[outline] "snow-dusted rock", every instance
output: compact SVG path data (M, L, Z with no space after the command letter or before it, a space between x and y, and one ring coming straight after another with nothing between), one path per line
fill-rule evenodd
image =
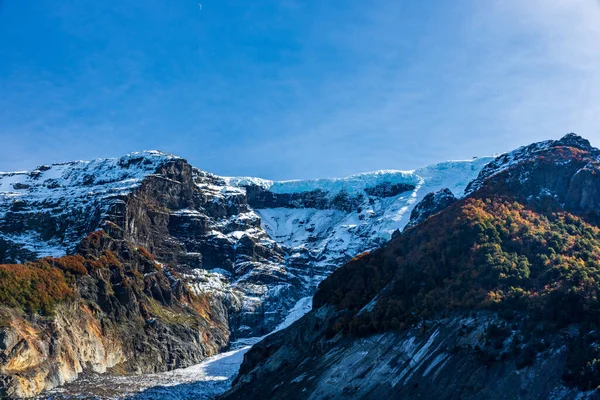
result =
M426 195L421 202L418 203L413 209L411 213L410 220L406 227L420 223L432 215L437 213L456 202L458 200L449 189L445 188L436 192L432 192Z
M179 158L156 151L146 151L127 155L118 159L98 159L91 161L77 161L41 166L30 172L0 173L0 263L24 261L47 256L59 256L73 251L83 236L96 229L112 207L122 201L126 196L139 187L143 180L156 171L158 166Z

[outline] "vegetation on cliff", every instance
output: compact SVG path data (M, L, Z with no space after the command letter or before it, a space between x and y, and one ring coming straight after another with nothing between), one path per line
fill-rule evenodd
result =
M208 305L206 301L188 291L180 277L168 267L159 265L150 253L142 247L133 247L125 242L119 242L114 240L101 229L88 235L79 246L79 254L63 256L58 258L46 257L39 260L22 264L0 264L0 305L21 310L31 314L51 315L57 304L81 298L80 287L90 279L103 283L99 286L105 287L105 293L117 297L124 305L131 300L137 298L141 301L139 305L142 314L149 319L155 316L147 310L155 310L157 315L173 314L162 310L166 307L185 306L186 321L196 318L209 319ZM145 279L145 275L155 275L150 279Z
M315 300L318 305L325 302L358 312L379 293L371 313L362 313L370 320L369 329L384 330L431 317L437 312L464 309L498 309L527 310L537 319L544 319L561 328L572 322L596 321L600 314L598 295L600 288L600 229L563 210L544 215L504 197L496 196L490 198L469 198L427 221L417 229L409 230L384 249L358 257L338 271L322 284Z
M73 298L74 294L73 286L68 281L64 272L57 268L53 267L45 260L24 264L10 264L0 265L0 304L13 308L19 308L31 313L38 312L49 314L56 303Z

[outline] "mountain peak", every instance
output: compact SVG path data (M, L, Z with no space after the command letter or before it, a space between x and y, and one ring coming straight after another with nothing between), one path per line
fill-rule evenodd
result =
M153 149L149 150L143 150L130 153L124 156L126 157L135 156L156 157L177 158L181 158L173 154L165 152L160 150Z
M588 140L574 133L568 133L560 139L554 142L553 147L560 146L566 146L578 148L584 150L591 150L592 146Z
M528 172L530 168L521 169L522 163L533 163L539 166L541 161L545 159L552 160L555 165L560 166L566 163L578 161L581 156L570 152L557 151L557 148L564 147L581 150L586 153L585 157L586 163L599 155L600 151L592 146L588 140L574 133L569 133L558 140L548 140L534 143L503 154L499 156L493 161L486 165L475 180L468 185L466 192L468 194L480 189L486 181L490 178L508 170L517 171L520 178L524 182L524 176L519 175L521 172Z

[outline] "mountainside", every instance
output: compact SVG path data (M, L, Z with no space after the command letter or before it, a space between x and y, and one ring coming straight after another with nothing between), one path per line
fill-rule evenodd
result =
M313 301L313 311L287 329L265 339L247 353L234 386L223 398L382 398L474 399L479 398L567 399L600 398L596 389L600 384L598 322L600 318L600 229L598 225L600 152L579 136L569 134L560 140L537 143L506 154L489 163L467 189L468 196L457 200L441 194L428 196L415 210L412 225L378 250L358 256L331 274L319 287ZM435 198L445 205L437 208Z
M408 222L412 208L426 193L449 186L458 197L489 159L448 162L414 171L382 171L338 179L274 182L253 178L222 178L195 168L179 157L153 151L131 154L119 159L102 159L41 166L32 172L0 173L0 264L27 263L1 266L8 279L15 279L21 287L40 285L32 292L25 290L0 296L10 320L0 334L7 337L2 362L3 386L14 394L34 393L72 379L84 369L100 371L113 367L129 372L157 371L190 365L226 346L230 338L260 336L274 329L298 301L312 295L317 285L339 265L359 253L382 245ZM98 340L85 339L85 344L113 338L110 347L126 349L113 355L104 343L83 352L79 336L52 332L58 325L79 324L72 311L56 312L69 304L70 310L86 307L92 310L92 316L80 329L97 333ZM15 376L36 376L36 387L25 387L26 377L16 383ZM102 249L90 250L90 238L101 237ZM68 360L60 359L60 346L73 348ZM32 329L48 335L31 339L24 333ZM16 370L8 360L12 356L24 360ZM146 260L142 266L131 258L137 253ZM173 327L155 334L155 324ZM49 283L54 278L62 285L56 289ZM89 352L106 356L89 359ZM133 344L138 343L156 343L145 346Z
M179 275L169 267L157 262L144 248L132 246L129 242L112 238L103 229L92 233L79 243L76 255L57 258L48 257L24 264L0 265L0 305L0 396L13 398L30 396L72 380L85 370L102 373L112 369L132 373L149 373L195 364L227 347L229 335L225 310L211 303L211 299L190 293Z

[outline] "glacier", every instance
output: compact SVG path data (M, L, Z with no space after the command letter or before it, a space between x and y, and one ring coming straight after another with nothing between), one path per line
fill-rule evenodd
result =
M415 185L413 189L391 197L364 196L356 209L351 212L332 209L300 208L259 208L255 210L261 218L262 225L271 238L287 248L287 253L291 259L309 255L313 267L316 272L311 278L310 284L316 285L337 266L355 255L379 246L391 238L392 233L403 228L408 222L413 207L428 193L448 187L458 198L462 195L469 182L476 178L482 168L494 158L482 157L470 160L445 162L411 171L402 171L390 170L354 175L347 178L298 181L270 182L266 187L279 193L298 193L325 190L332 197L341 192L351 195L363 194L366 188L371 188L383 183L392 184L402 183ZM246 184L244 180L229 179L229 183Z

